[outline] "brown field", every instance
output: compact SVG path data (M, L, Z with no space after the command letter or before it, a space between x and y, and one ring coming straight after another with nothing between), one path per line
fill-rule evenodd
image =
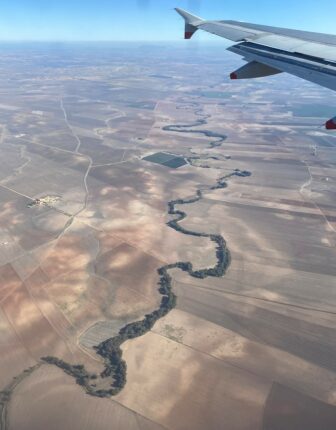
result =
M113 428L126 428L132 430L161 430L161 426L109 399L93 399L86 395L69 377L65 376L61 370L48 366L43 366L23 382L16 391L9 408L9 418L12 428L19 430L25 430L29 429L40 430L48 429L57 430L61 428L79 430L100 429Z
M122 393L117 396L117 400L128 407L146 416L168 428L184 429L189 428L201 429L208 428L213 429L224 428L224 421L230 422L230 428L238 430L242 429L259 428L262 421L263 406L271 386L264 379L247 372L227 365L223 362L186 346L158 335L151 333L125 346L125 357L129 366L129 377L130 381Z
M78 429L183 430L287 430L336 429L336 252L336 139L317 127L324 121L314 111L314 105L336 106L336 99L327 92L287 76L234 84L224 81L223 72L237 66L234 60L216 47L187 50L167 46L163 51L144 46L125 50L114 47L83 50L69 58L41 47L40 57L52 61L52 68L31 60L32 52L0 56L0 83L2 98L0 106L0 155L3 162L0 177L0 391L7 390L0 430ZM198 278L176 269L169 271L178 306L155 324L151 331L122 345L128 378L124 389L112 399L89 396L72 378L56 367L44 364L30 374L24 371L38 363L43 356L54 356L74 365L83 364L91 372L100 373L104 365L93 347L117 335L120 329L159 308L162 297L158 291L159 267L178 262L192 262L194 270L208 269L217 265L216 243L196 233L222 235L231 253L231 264L224 277ZM174 170L141 160L147 155L161 151L194 158L193 163ZM176 204L174 209L187 213L179 226L196 234L184 234L169 227L168 201L193 198L200 189L203 197L191 204ZM228 188L212 189L218 180L238 169L251 172L251 177L234 176L227 180ZM227 136L220 146L210 147L216 138L206 137L201 130ZM58 197L48 205L27 206L35 200L48 197ZM182 125L180 132L162 130L167 125ZM312 107L311 117L300 115L300 110ZM7 79L15 72L16 80Z

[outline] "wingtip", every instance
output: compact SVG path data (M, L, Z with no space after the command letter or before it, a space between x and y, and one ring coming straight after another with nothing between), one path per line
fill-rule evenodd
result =
M176 7L173 9L184 18L186 13L187 13L186 11L180 8Z
M179 13L182 14L184 14L189 13L187 11L178 7L175 7L174 10Z
M203 19L184 10L185 9L177 8L176 6L175 10L179 15L183 17L186 22L191 24L194 22L202 22L203 20Z

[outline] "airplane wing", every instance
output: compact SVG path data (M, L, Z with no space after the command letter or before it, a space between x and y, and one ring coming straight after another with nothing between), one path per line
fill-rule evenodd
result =
M185 38L190 39L196 31L200 29L235 42L228 50L241 55L247 64L230 74L231 79L245 79L261 77L286 72L330 89L336 91L336 35L332 35L259 25L228 20L224 21L206 21L179 8L174 9L185 19ZM326 129L336 129L336 116L326 123Z

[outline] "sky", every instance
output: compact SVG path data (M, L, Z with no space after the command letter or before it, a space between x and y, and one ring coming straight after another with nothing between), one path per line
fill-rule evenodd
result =
M224 0L11 0L0 2L0 41L155 41L166 41L181 40L183 36L183 22L173 9L177 6L188 10L206 19L231 19L262 24L286 27L335 34L336 1L332 0ZM194 36L200 40L215 40L215 36L209 35L200 32Z

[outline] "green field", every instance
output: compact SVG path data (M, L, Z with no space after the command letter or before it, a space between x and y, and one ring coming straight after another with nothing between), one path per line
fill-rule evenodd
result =
M177 156L173 154L163 153L165 152L160 152L158 153L152 154L148 156L143 158L143 160L150 161L150 162L163 165L167 167L174 168L178 168L182 166L187 164L187 163L183 157Z

